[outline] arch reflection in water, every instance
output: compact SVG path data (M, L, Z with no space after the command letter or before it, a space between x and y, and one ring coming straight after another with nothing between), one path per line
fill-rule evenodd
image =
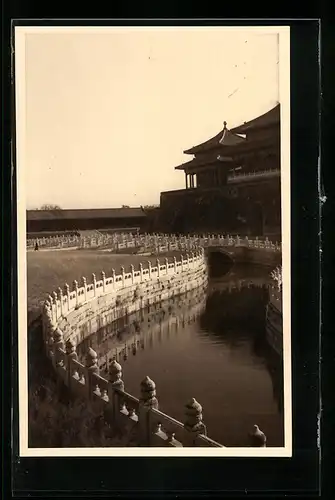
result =
M116 358L123 366L123 377L127 391L139 397L138 381L148 374L155 381L161 409L178 420L183 420L182 406L191 396L202 402L204 421L211 437L227 446L249 446L247 431L256 423L266 433L268 446L283 446L283 389L282 360L267 344L265 338L265 309L267 301L267 277L263 270L254 270L248 278L247 269L235 269L225 277L211 282L207 290L199 289L160 304L153 305L133 315L126 317L103 328L85 340L78 348L79 357L90 345L98 354L101 374L107 374L109 363Z

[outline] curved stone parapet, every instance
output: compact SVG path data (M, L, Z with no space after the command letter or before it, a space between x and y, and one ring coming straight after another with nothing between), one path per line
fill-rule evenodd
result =
M198 249L186 255L181 255L178 260L175 256L172 262L166 258L162 261L157 258L155 266L149 261L140 264L138 270L131 266L131 272L127 272L122 268L122 273L117 275L114 269L111 276L106 276L103 271L99 279L94 273L89 283L86 278L82 278L81 283L74 281L71 288L68 284L49 295L43 307L43 332L45 343L49 344L50 333L57 328L62 330L65 342L71 337L77 344L83 340L83 331L88 336L102 326L149 305L159 302L184 293L207 283L208 277L206 257L202 248ZM89 323L88 328L82 328Z

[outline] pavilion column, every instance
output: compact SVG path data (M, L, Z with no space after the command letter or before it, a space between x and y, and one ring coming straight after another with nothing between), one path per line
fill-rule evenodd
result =
M185 179L186 189L188 189L188 175L185 171Z
M193 174L190 174L190 187L193 188L194 187L193 182Z

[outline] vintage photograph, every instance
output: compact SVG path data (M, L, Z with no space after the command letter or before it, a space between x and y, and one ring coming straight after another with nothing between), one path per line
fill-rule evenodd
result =
M19 408L21 456L142 456L292 456L290 290L290 71L288 27L198 27L22 27L15 27L15 78L19 317Z

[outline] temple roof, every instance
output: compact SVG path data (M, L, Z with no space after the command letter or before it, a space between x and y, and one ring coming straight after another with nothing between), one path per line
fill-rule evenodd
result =
M188 171L194 168L205 166L215 163L220 162L224 163L225 162L231 162L232 158L228 156L223 156L217 152L209 155L201 155L194 158L190 161L184 163L174 168L177 170L186 170Z
M247 140L243 143L236 146L227 147L221 149L221 153L227 156L231 156L233 159L240 155L243 155L244 153L248 153L252 151L256 151L264 149L275 148L280 148L280 144L279 137L270 136L270 137L259 138L252 140Z
M231 132L235 134L246 134L248 131L273 125L280 123L280 104L277 104L276 106L267 112L260 116L231 129Z
M184 151L185 154L195 154L207 151L213 148L219 146L231 146L239 144L245 141L244 138L237 135L230 130L228 130L226 126L228 124L224 121L224 128L216 135L210 139L204 142L189 149Z
M35 220L50 220L69 219L73 220L82 219L117 218L128 218L145 217L146 215L142 208L136 208L122 208L100 209L78 209L44 210L27 210L26 216L28 221Z

